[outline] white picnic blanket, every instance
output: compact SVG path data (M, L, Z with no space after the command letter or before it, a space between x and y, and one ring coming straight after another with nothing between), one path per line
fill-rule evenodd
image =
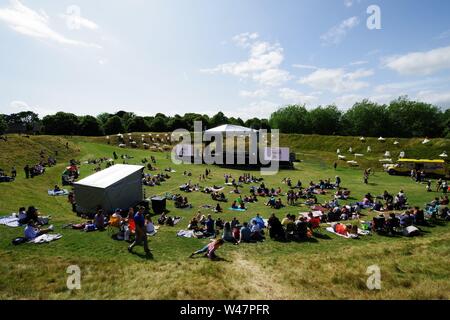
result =
M34 239L30 240L29 243L39 244L44 243L48 243L52 241L60 239L63 236L59 234L44 234L40 236L39 236Z
M177 234L177 236L181 237L192 238L194 237L194 231L192 230L180 230Z
M62 196L67 195L69 194L68 190L65 189L60 191L48 190L48 195L53 196Z
M6 216L0 217L0 225L4 225L10 227L20 227L19 220L15 215L15 214L10 215L12 216Z

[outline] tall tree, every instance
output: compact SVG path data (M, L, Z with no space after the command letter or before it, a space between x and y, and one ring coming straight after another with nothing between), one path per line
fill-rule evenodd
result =
M401 97L396 100L392 101L388 107L388 111L392 126L395 130L393 135L400 137L437 137L441 136L443 130L442 123L442 112L437 107L430 104L410 100L406 97Z
M8 128L7 121L6 123L5 117L4 115L0 115L0 134L4 134L7 130Z
M104 129L105 134L109 135L114 134L124 133L125 131L124 124L123 126L122 119L118 116L116 115L111 117L105 122Z
M146 132L150 131L150 126L146 120L142 117L138 116L136 116L132 118L128 124L128 132Z
M150 131L155 132L166 132L167 130L167 126L165 118L163 118L158 116L154 118L150 125Z
M315 134L324 135L333 135L339 132L340 128L340 123L342 114L335 105L324 107L319 107L310 111L309 113L310 117L311 128L311 132Z
M273 113L272 114L269 121L270 126L274 129L279 129L283 133L298 133L307 134L310 132L309 119L309 115L307 110L304 106L296 105L290 105L280 109Z
M357 103L342 116L342 133L346 135L352 135L356 136L359 135L372 137L381 136L391 136L391 125L390 123L387 109L385 105L379 105L368 100L364 100Z
M88 116L84 116L80 117L80 123L79 128L80 135L87 136L99 136L103 135L103 130L101 125L97 118L93 117L94 116L86 115Z
M44 128L44 133L52 135L76 135L79 131L79 120L77 116L71 113L59 112L54 115L48 115L44 117L42 121Z

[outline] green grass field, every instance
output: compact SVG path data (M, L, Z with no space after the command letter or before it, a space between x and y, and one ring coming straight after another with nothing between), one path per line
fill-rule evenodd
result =
M64 224L82 222L72 211L66 197L48 197L47 190L60 183L61 174L69 159L74 158L83 161L90 158L111 157L113 152L134 156L129 164L140 164L142 158L154 155L160 170L170 166L176 170L168 181L157 187L146 187L146 196L178 191L178 186L189 179L182 174L185 169L191 171L194 184L206 167L202 165L190 165L174 166L166 157L167 153L157 153L136 149L121 149L105 144L102 139L50 137L35 137L25 138L11 136L8 142L0 142L0 167L8 170L13 165L17 166L19 176L15 182L0 184L0 215L8 215L22 206L36 205L42 214L51 215L55 231L64 235L61 240L42 245L23 244L19 246L12 245L10 240L23 234L23 229L0 226L0 299L450 299L450 241L449 226L445 224L424 228L424 235L416 238L369 236L356 240L347 240L322 231L323 235L307 242L278 243L269 239L262 243L234 245L227 244L217 252L223 261L210 261L204 258L188 259L189 254L204 245L208 240L177 238L176 232L187 227L189 219L205 204L215 205L209 196L199 192L186 194L195 208L188 210L175 209L172 202L168 201L170 215L182 216L183 220L175 227L162 226L156 236L150 238L149 244L153 251L153 259L146 258L142 247L136 247L136 254L128 254L126 241L112 241L110 232L97 232L89 233L61 228ZM328 147L312 147L322 140L308 141L303 150L301 136L283 139L282 144L292 143L303 162L296 164L295 170L281 172L264 178L267 186L287 188L280 182L285 176L305 183L333 177L337 174L342 178L342 185L352 190L352 201L360 201L365 193L380 194L385 190L395 193L404 188L411 205L422 206L439 194L425 192L425 185L417 184L407 177L391 177L377 168L366 187L362 182L362 170L340 166L336 173L331 166L335 158L336 142L323 139ZM22 169L24 164L38 160L41 149L49 153L59 150L58 165L48 169L45 175L26 180ZM261 202L250 204L247 213L227 211L212 215L229 221L235 216L242 222L251 218L258 213L267 218L273 211ZM382 290L370 290L366 287L367 267L377 264L381 269ZM67 266L76 264L81 268L81 290L67 290ZM229 173L238 176L244 172L210 166L212 178L201 186L223 184L223 173ZM274 211L280 219L288 213L296 214L309 210L299 206ZM432 149L436 152L449 145L448 140L440 139ZM81 165L82 178L92 174L94 166ZM412 154L426 154L418 141L417 148L410 148ZM321 202L331 199L330 195L318 197ZM369 219L372 215L366 211L367 216L361 219ZM339 147L348 149L347 143ZM64 148L67 140L70 148ZM379 152L385 147L377 147ZM246 185L244 194L249 191Z

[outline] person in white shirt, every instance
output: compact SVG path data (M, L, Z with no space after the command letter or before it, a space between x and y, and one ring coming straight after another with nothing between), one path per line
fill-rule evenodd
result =
M33 222L31 221L29 221L24 231L25 236L28 240L32 240L41 235L49 233L49 232L53 231L53 225L49 226L49 228L47 229L42 229L35 227Z

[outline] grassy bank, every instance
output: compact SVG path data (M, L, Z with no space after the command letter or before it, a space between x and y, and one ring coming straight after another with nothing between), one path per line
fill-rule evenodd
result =
M112 240L109 232L86 233L62 228L64 224L83 221L72 213L65 197L55 198L47 196L47 190L60 181L61 173L70 157L82 160L101 157L111 157L113 151L135 157L128 163L140 164L142 158L155 155L159 170L170 166L177 170L168 181L157 187L146 187L146 196L178 191L178 186L190 179L181 174L186 170L191 170L193 183L207 167L190 165L174 166L164 153L153 153L139 149L120 149L115 146L105 144L103 139L44 137L10 137L7 143L1 142L0 164L4 167L17 166L39 159L38 152L44 147L51 153L58 149L59 164L47 170L46 174L27 181L20 169L16 182L0 184L0 216L15 212L21 206L36 205L43 214L50 214L57 232L63 235L62 239L46 245L11 245L11 239L22 235L22 229L0 226L0 299L30 298L35 299L237 299L450 299L450 273L448 266L450 255L449 226L444 224L425 228L423 236L416 238L369 236L356 240L347 240L324 232L308 242L281 243L270 240L258 244L226 245L217 253L225 260L212 262L202 258L188 259L188 254L206 244L208 240L177 238L175 232L186 227L190 218L199 210L206 214L211 212L198 208L205 204L215 205L206 194L198 193L186 194L194 206L190 211L177 209L168 201L169 214L184 217L175 228L163 226L155 237L150 238L150 246L153 250L153 259L147 259L139 247L134 255L127 252L127 243ZM362 184L362 170L339 166L337 172L332 169L336 149L346 150L351 146L357 153L370 144L376 159L392 141L388 140L384 146L371 139L359 147L359 138L282 136L282 144L288 144L303 155L304 162L297 164L294 171L281 171L278 175L265 177L266 186L283 187L280 180L289 176L295 181L299 179L305 183L340 175L344 186L352 191L350 202L359 201L365 193L380 194L385 190L395 193L403 188L412 205L422 206L438 194L425 192L425 185L418 184L405 177L392 177L378 170L370 179L368 186ZM259 213L265 218L274 211L264 205L262 200L250 205L246 213L227 211L212 216L228 220L236 216L242 223ZM426 157L426 149L441 153L448 145L448 140L436 140L424 147L419 140L399 140L406 152L417 152L417 157ZM66 268L73 264L79 265L82 272L82 290L69 291L66 286ZM366 286L366 269L373 264L381 267L382 290L371 291ZM211 167L213 177L200 185L223 184L223 173L241 175L242 171ZM305 205L274 210L280 219L288 213L296 214L309 210ZM82 177L92 174L94 166L81 165ZM332 197L328 195L318 197L321 202ZM373 215L366 211L364 219L368 219ZM247 185L242 194L249 194ZM65 142L69 141L69 149L65 149Z

